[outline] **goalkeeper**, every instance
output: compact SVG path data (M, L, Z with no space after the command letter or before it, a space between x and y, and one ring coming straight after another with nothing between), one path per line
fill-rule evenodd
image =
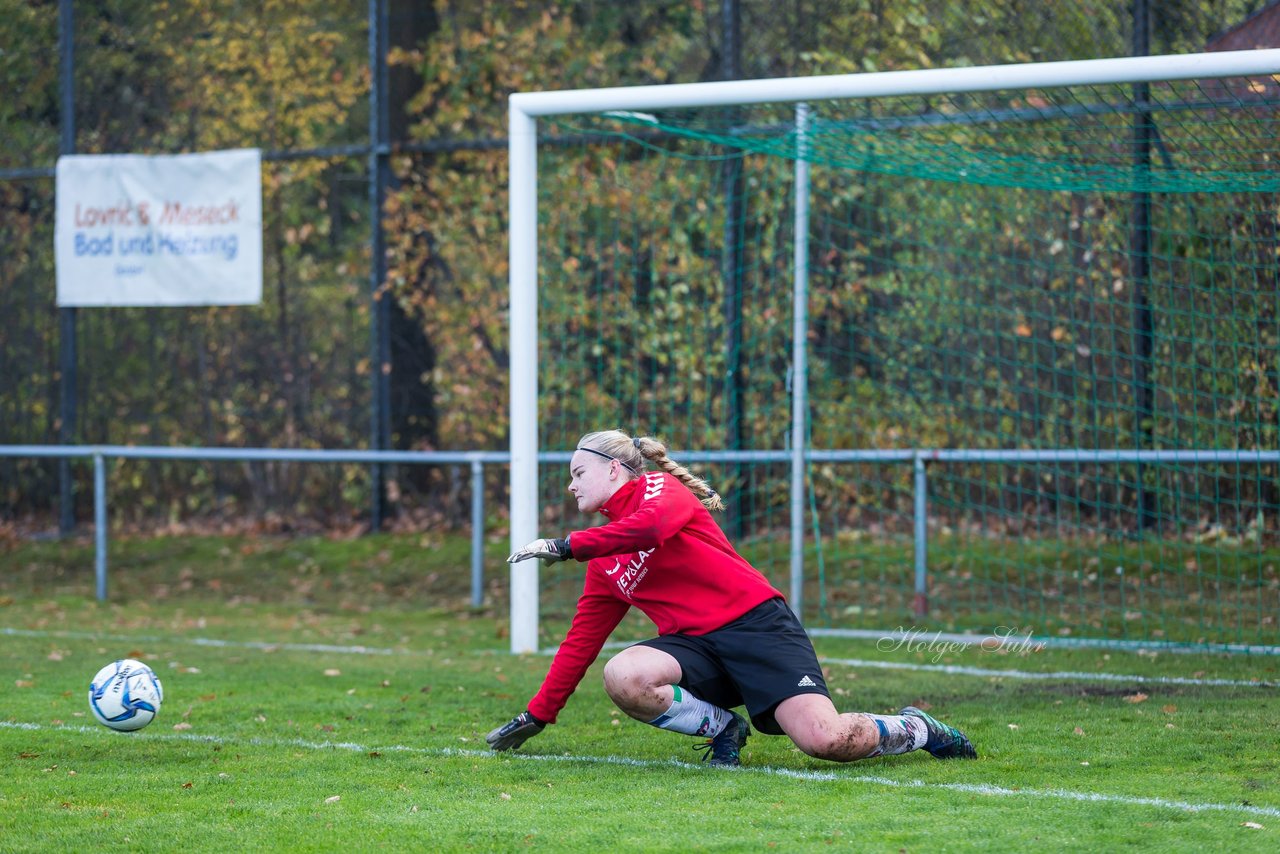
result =
M697 746L711 765L736 766L751 727L733 708L743 705L759 733L788 736L806 755L844 762L923 749L938 758L977 758L966 735L910 705L895 715L838 712L831 700L812 643L780 593L732 547L708 511L724 507L708 484L668 457L664 444L650 437L632 438L618 430L583 435L570 462L570 490L582 512L600 512L609 522L556 539L537 539L512 554L507 560L587 561L584 587L571 626L541 686L524 711L486 737L493 750L515 749L553 722L628 609L636 606L657 625L658 637L635 644L610 659L603 670L605 691L628 716L656 727L706 739ZM653 462L661 471L645 471L645 460Z

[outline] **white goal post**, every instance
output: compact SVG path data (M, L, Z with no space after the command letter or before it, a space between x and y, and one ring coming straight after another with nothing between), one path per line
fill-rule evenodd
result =
M772 103L794 103L846 99L1181 80L1280 73L1280 50L1240 51L825 76L512 94L509 103L509 196L510 522L511 551L542 535L561 532L539 532L538 464L539 430L537 413L538 365L537 118L541 116ZM512 653L534 652L538 649L539 579L537 561L525 561L510 567L510 640ZM796 512L803 507L805 444L804 403L797 394L802 385L793 390L792 450L793 580L800 572ZM797 288L802 287L805 259L796 250ZM798 366L803 364L802 336L797 336ZM800 312L804 300L795 300Z

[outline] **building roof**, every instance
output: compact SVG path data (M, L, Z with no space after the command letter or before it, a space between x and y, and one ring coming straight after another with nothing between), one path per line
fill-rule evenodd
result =
M1220 51L1280 48L1280 0L1273 0L1242 21L1212 37L1207 41L1205 47L1205 51Z

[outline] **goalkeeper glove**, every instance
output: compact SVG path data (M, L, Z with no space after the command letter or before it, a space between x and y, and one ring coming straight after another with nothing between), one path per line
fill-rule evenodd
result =
M519 748L525 741L539 733L545 728L545 724L534 717L528 710L519 714L506 724L490 732L486 737L486 741L494 751L502 751Z
M533 558L537 558L547 562L554 562L567 560L573 557L568 538L558 538L554 539L538 539L531 542L510 555L507 559L507 563L514 563Z

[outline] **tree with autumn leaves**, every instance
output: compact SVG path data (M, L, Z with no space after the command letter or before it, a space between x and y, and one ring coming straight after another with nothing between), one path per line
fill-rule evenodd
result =
M318 447L365 446L369 435L370 333L368 173L368 4L266 1L249 9L230 0L120 1L76 8L76 151L83 152L171 152L254 146L276 154L264 167L266 294L261 307L80 312L80 442ZM716 80L735 70L744 78L1116 56L1129 53L1130 3L1051 4L1014 0L961 4L932 0L854 2L731 0L417 3L390 0L393 182L384 214L389 250L386 292L392 299L393 446L405 448L503 448L506 444L506 97L518 91ZM951 415L908 363L884 364L853 328L894 336L921 335L919 320L898 309L907 290L944 286L904 277L903 245L928 245L919 231L971 215L957 199L946 215L887 231L869 264L867 246L832 244L828 268L849 273L814 296L816 370L869 378L832 404L860 415L866 444L959 442ZM22 176L0 182L0 329L5 368L0 393L0 442L49 442L57 436L58 322L52 303L52 181ZM352 506L367 489L363 471L264 464L209 475L182 464L132 464L113 471L111 489L139 516L271 507L279 499L319 511ZM0 105L0 168L50 167L60 146L56 2L17 2L0 21L0 80L9 94ZM692 213L686 228L653 232L643 249L695 288L666 295L719 313L718 226ZM1257 3L1178 0L1155 15L1153 47L1162 53L1201 49L1205 38L1251 11ZM5 461L1 503L16 510L37 508L51 486L46 463ZM556 265L601 276L623 244L590 244L592 258L550 247ZM666 342L671 364L654 366L655 375L681 377L711 356L675 338ZM582 418L617 418L609 388L627 380L612 375L590 389ZM586 175L608 172L614 151L586 146L574 168ZM547 199L546 221L566 224L581 216L580 199ZM762 306L747 305L745 322L765 329L778 320ZM853 204L855 189L830 186L830 205ZM1016 409L1016 384L996 376L1008 398L997 408ZM918 203L887 187L878 205ZM710 427L687 439L713 447L717 431ZM711 181L702 193L713 206L725 189ZM843 435L815 436L815 445L848 442ZM863 217L877 217L867 198L857 199ZM660 430L661 398L647 410ZM1118 228L1119 219L1102 217L1093 228ZM1004 237L1015 251L1022 235ZM708 407L720 391L706 388Z

